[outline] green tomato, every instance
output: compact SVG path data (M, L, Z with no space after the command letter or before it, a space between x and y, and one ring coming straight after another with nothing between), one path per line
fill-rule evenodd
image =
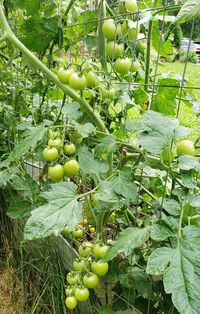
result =
M108 250L108 246L104 245L103 245L100 243L95 243L93 247L93 253L96 257L100 258L104 258L105 257Z
M106 48L106 53L108 57L112 59L116 59L122 56L124 51L124 47L123 43L117 44L116 42L112 41L110 42L108 42Z
M114 98L115 94L115 89L113 88L106 89L106 87L101 87L99 90L99 94L101 99L110 99Z
M97 275L93 273L89 273L89 274L84 275L83 280L83 284L84 284L86 288L91 289L95 288L98 285L99 281L98 277Z
M60 130L53 131L52 129L49 129L48 133L48 137L52 139L59 138L60 136Z
M104 22L102 27L102 31L104 36L107 40L113 40L115 39L116 29L115 21L113 19L109 19L105 21Z
M77 305L77 301L75 297L73 296L68 296L66 299L65 303L66 303L67 308L69 308L71 310L75 309Z
M58 78L60 81L61 82L64 84L69 84L69 80L71 75L73 72L73 71L74 70L70 69L65 70L65 69L61 67L61 69L60 67L57 73Z
M128 26L128 35L130 40L136 40L137 36L140 31L140 26L137 22L129 21Z
M91 268L93 272L97 275L101 277L105 276L108 271L108 264L107 262L103 262L100 260L98 261L93 261L91 265Z
M82 229L75 229L72 233L75 238L78 239L82 238L84 234L84 230Z
M188 139L178 142L176 146L178 156L179 155L189 155L194 156L196 152L195 151L194 143L190 140L186 140Z
M122 58L118 58L115 62L114 66L116 71L121 74L125 75L126 74L130 71L132 62L131 63L131 59L127 58L123 59Z
M75 291L75 290L72 286L68 286L65 290L66 297L67 296L73 296Z
M78 251L80 255L80 256L85 258L89 256L90 255L92 250L93 244L89 242L85 242L78 247Z
M47 161L52 161L58 158L59 154L57 148L53 147L52 148L46 147L43 151L43 158Z
M62 165L58 164L54 165L56 166L49 166L48 169L48 175L50 178L52 180L56 182L61 181L63 179L64 173L64 169Z
M116 218L116 215L113 211L113 214L112 212L108 218L108 223L111 224L115 222Z
M137 60L136 59L133 63L132 68L132 72L137 72L139 70L140 66L140 62Z
M90 200L91 206L94 207L99 203L99 200L96 196L94 192L92 195L91 193Z
M67 161L64 165L64 171L66 176L70 177L74 176L78 174L80 168L79 163L75 160L72 159L72 160Z
M48 142L48 146L53 147L58 147L58 148L63 146L63 142L61 138L56 138L54 139L50 138Z
M72 271L68 273L66 279L70 286L71 285L75 285L80 283L81 279L81 274L78 272Z
M136 0L125 0L125 7L127 12L129 12L133 13L137 12L138 9L137 2Z
M71 234L71 230L67 227L65 227L63 231L66 235L70 235Z
M69 133L69 135L70 141L74 143L75 144L79 144L83 141L83 137L79 134L75 132L73 132Z
M82 260L75 259L73 262L73 269L76 271L82 271L86 268L89 268L89 262L86 260L80 259Z
M84 287L80 287L80 288L78 287L75 291L75 297L78 301L82 302L86 301L89 297L90 294L88 288Z
M81 90L86 88L87 86L87 81L85 76L83 75L84 76L79 76L76 72L72 73L69 79L69 86L74 89L77 90Z
M72 143L68 143L64 145L64 152L68 155L73 155L75 153L76 149L75 145Z
M92 87L94 88L98 86L99 86L100 83L97 77L94 72L90 70L87 74L86 78L87 80L87 86L92 88Z

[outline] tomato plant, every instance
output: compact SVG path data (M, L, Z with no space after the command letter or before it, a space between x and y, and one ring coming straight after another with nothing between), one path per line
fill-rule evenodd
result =
M199 104L198 84L192 84L191 75L198 67L185 66L181 80L178 74L182 64L178 62L170 62L180 54L173 45L178 30L188 31L190 24L184 25L185 21L195 20L199 9L195 1L188 0L174 5L155 0L151 1L121 0L117 1L47 1L0 1L0 162L0 206L3 210L3 235L15 218L24 225L23 246L20 250L20 259L27 251L25 272L34 260L34 285L40 289L34 293L41 296L33 305L37 313L51 312L64 313L65 293L67 309L73 310L82 301L92 302L91 308L100 313L104 310L111 313L133 309L139 313L197 313L200 307L199 296L200 268L199 264L200 184ZM16 229L11 227L4 242L17 246L9 256L15 256L21 240L21 233L13 238L9 232ZM34 239L43 244L32 255L27 248L34 246ZM55 251L57 260L50 267L46 267L52 257ZM26 287L33 277L33 271L27 271L31 276L26 283ZM21 269L22 261L17 258L17 269ZM28 300L25 311L31 312ZM45 257L43 269L41 256ZM88 289L92 289L90 301ZM49 250L48 258L43 255ZM61 278L68 272L65 280ZM190 85L186 80L188 74ZM49 249L53 246L53 254ZM84 308L80 306L80 314ZM5 211L9 218L4 217Z

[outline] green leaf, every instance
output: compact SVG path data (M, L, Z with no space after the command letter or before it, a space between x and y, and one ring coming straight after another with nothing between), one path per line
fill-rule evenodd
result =
M124 254L128 255L129 254L136 248L140 246L149 239L149 228L146 227L141 229L137 228L129 228L125 229L119 234L117 239L114 243L112 247L110 248L109 249L107 253L106 258L107 261L111 260L115 257L120 254Z
M102 159L106 159L108 155L114 153L118 148L116 141L114 136L110 135L111 136L107 136L102 139L101 143L97 144L95 148L95 154L98 158Z
M30 128L26 133L26 137L19 142L15 147L6 160L6 162L10 162L17 161L28 152L32 147L33 150L36 146L36 145L42 138L46 132L46 128L44 126L40 125L39 126Z
M176 112L176 95L177 97L179 91L180 83L178 80L170 78L163 78L157 81L159 86L157 89L156 95L154 97L152 105L152 110L154 110L164 114L174 116ZM169 86L171 87L166 87Z
M170 41L164 41L161 37L160 31L159 29L159 25L157 21L154 21L153 23L152 38L152 42L154 47L158 52L159 50L160 56L167 58L169 55L173 54L173 46Z
M179 204L176 200L172 199L167 199L166 197L163 201L163 198L160 198L156 201L158 201L160 206L162 205L162 209L163 207L170 215L177 216L179 215Z
M72 230L74 229L77 224L81 221L82 215L81 209L82 205L77 199L78 196L77 191L77 187L74 183L68 182L64 182L51 185L50 191L45 192L41 195L48 203L39 207L35 209L31 212L31 216L28 220L25 226L24 233L24 240L30 240L47 237L53 234L58 234L63 230L66 225Z
M17 219L25 217L29 215L33 209L33 205L30 202L21 200L19 199L15 199L10 205L6 213L9 217L13 219Z
M179 12L175 20L175 22L182 23L190 21L199 17L200 17L200 0L189 0L185 2Z
M192 226L188 226L183 229L183 235L182 239L180 239L177 247L174 251L174 253L171 259L170 264L164 272L163 277L165 292L172 294L172 299L173 303L177 309L181 314L198 314L200 307L200 240L200 231L199 227Z
M15 176L12 181L12 185L16 191L19 191L23 198L26 199L32 198L33 196L38 194L39 192L39 187L37 181L34 181L32 177L33 176L27 175L23 177Z
M188 197L188 201L190 205L190 206L194 207L198 207L196 208L200 207L200 196L196 194L189 194Z
M138 88L134 93L133 98L134 96L134 100L136 104L140 104L140 105L145 103L145 102L149 100L149 94L142 88Z
M95 194L98 199L105 202L114 203L119 202L119 197L115 192L113 188L113 186L112 182L106 181L101 181L99 185L99 187L96 193Z
M74 122L74 126L76 127L78 134L79 134L84 138L88 137L93 131L94 133L95 128L93 124L91 123L80 124L76 122Z
M108 171L109 167L107 161L101 161L93 157L95 156L90 152L86 146L80 148L78 151L78 152L80 167L83 172L87 174L100 173L105 173Z
M113 188L116 193L123 196L123 197L131 199L133 203L136 200L137 196L137 187L135 183L130 179L130 174L124 171L119 171L117 176L112 179Z
M166 247L162 247L153 251L153 252L149 257L147 265L146 272L151 275L159 275L163 274L164 270L166 269L169 264L174 253L174 251L172 248Z
M62 112L62 113L67 115L68 118L76 120L77 119L81 117L82 116L82 112L80 110L80 105L78 103L74 102L70 103L68 103L63 107Z
M175 237L177 235L178 227L178 220L174 218L169 216L170 217L165 217L161 219L158 223L153 225L151 228L151 233L150 235L153 240L158 241L163 241L172 236L173 237Z
M200 164L196 158L195 156L184 155L180 155L182 156L179 156L178 160L180 169L185 170L192 170L192 169L196 171L199 171L200 169Z
M181 137L188 135L192 131L185 127L179 126L177 119L173 119L166 116L160 113L154 111L148 110L144 115L142 120L140 133L138 138L139 144L145 148L149 152L154 154L158 154L162 152L166 148L170 147L172 140Z
M181 177L182 183L186 188L192 189L196 188L197 184L197 182L195 178L193 176L191 171L183 171L182 169L181 173Z

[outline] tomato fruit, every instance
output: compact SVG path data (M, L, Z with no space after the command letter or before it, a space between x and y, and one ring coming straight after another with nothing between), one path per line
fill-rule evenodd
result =
M93 253L96 257L101 258L105 257L108 250L108 246L104 245L103 245L100 243L95 243L93 247Z
M110 42L108 42L106 46L106 53L109 58L117 59L117 58L121 57L124 51L124 47L123 43L117 44L116 42L112 41Z
M130 71L131 67L131 65L132 63L130 58L126 58L122 59L123 58L118 58L115 62L114 64L115 70L119 73L124 75L128 73Z
M48 133L48 137L52 139L54 139L58 137L60 137L60 130L57 130L55 131L51 129L49 129Z
M89 273L89 274L84 275L83 280L83 284L84 284L86 288L90 289L95 288L98 284L99 280L97 275L93 273Z
M74 295L75 289L70 286L68 286L65 290L65 292L66 296L70 296Z
M73 132L69 133L69 135L70 141L74 143L75 144L79 144L83 141L83 137L79 134L75 132Z
M50 138L48 142L48 146L53 147L58 147L58 148L63 146L63 142L61 138L57 138L53 139Z
M75 160L72 159L72 160L67 161L64 165L64 170L65 174L69 177L71 177L75 175L77 175L78 171L79 173L80 166L79 168L79 163Z
M46 147L43 151L43 158L47 161L52 161L58 158L59 154L57 148L53 147L52 148Z
M108 218L108 223L111 224L115 222L116 218L116 215L113 211L113 214L112 212Z
M78 251L80 255L80 256L85 258L89 256L91 254L92 248L93 247L92 243L88 242L87 242L83 243L83 244L79 246Z
M176 148L178 156L179 155L189 155L194 156L195 154L195 150L194 143L190 140L186 140L188 139L184 140L183 140L177 143Z
M82 238L84 234L84 230L82 229L75 229L72 233L75 238L78 239Z
M86 301L89 297L90 294L88 288L84 287L78 287L75 291L75 297L78 301L82 302Z
M75 297L73 296L69 296L67 297L65 302L67 307L72 310L72 309L76 308L77 305L77 301Z
M83 75L84 76L80 76L75 72L71 74L69 80L69 86L74 89L77 90L81 90L86 88L87 86L87 81L85 76Z
M115 95L115 89L113 88L108 89L108 87L106 90L106 87L101 87L99 90L99 94L101 99L112 99Z
M130 40L136 40L137 36L140 31L140 26L137 22L129 21L128 26L129 27L128 30L128 35Z
M133 63L132 68L131 67L132 72L137 72L139 70L140 66L140 62L137 60L136 59Z
M68 155L73 155L75 153L76 149L75 145L72 143L68 143L64 145L64 152Z
M125 0L125 7L128 13L129 12L134 13L136 12L138 7L137 6L137 1L135 0Z
M68 283L71 285L73 285L78 284L81 280L81 274L77 272L73 271L68 273L66 278Z
M91 265L91 268L93 272L97 275L101 277L104 276L105 276L105 275L108 271L108 264L107 262L103 262L100 260L98 261L93 261Z
M65 227L64 230L63 230L66 235L70 235L71 231L68 227Z
M69 84L69 79L71 75L74 72L72 71L74 70L70 69L65 70L65 69L61 67L62 68L59 68L57 73L58 79L59 79L61 83L65 84Z
M56 166L49 166L48 169L48 175L50 178L51 179L56 182L57 182L63 179L64 173L64 169L62 165L58 164L54 165Z
M109 19L105 21L104 22L102 27L102 31L105 38L110 41L110 40L114 40L115 39L116 29L115 21L113 19Z
M92 195L91 193L90 200L91 206L94 207L99 203L99 201L94 192Z
M75 259L73 262L73 269L76 271L81 271L85 269L85 268L89 268L89 262L86 260L80 259L82 260Z
M90 70L87 74L86 76L87 82L87 86L92 88L93 86L93 88L97 87L100 83L97 77L94 72Z

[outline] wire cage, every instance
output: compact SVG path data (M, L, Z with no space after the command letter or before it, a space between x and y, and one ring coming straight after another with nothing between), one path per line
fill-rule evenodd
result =
M46 56L39 54L40 58L53 70L61 65L74 66L75 62L82 70L92 63L94 71L100 76L100 80L104 87L105 101L102 96L100 103L96 101L98 91L89 88L79 93L88 100L94 112L98 109L98 105L103 107L101 115L105 122L113 131L113 136L119 137L127 128L127 124L131 125L130 130L136 129L143 113L149 110L153 110L168 114L183 121L184 112L183 107L189 108L193 99L193 108L197 115L194 119L184 126L193 126L198 133L199 120L198 115L199 111L198 102L191 93L200 91L200 86L188 86L187 79L189 59L195 24L195 20L191 21L190 34L181 73L176 73L176 68L171 67L173 73L172 77L167 73L162 74L161 68L168 62L172 63L175 56L180 53L180 49L174 49L172 45L172 39L166 35L170 25L174 20L182 5L179 1L153 1L155 6L150 5L152 1L138 1L138 8L134 13L124 8L124 2L119 0L115 1L91 1L85 0L76 6L74 1L53 1L54 10L58 25L57 31L49 46L49 52ZM15 91L20 90L21 101L29 104L32 112L27 121L24 111L24 121L17 131L25 131L29 121L35 125L41 121L40 112L44 115L45 109L49 113L49 108L53 108L53 117L55 124L63 122L65 129L69 122L66 104L73 105L69 97L60 93L59 87L55 88L49 80L45 78L41 72L33 69L23 55L17 54L12 60L8 61L6 56L0 52L4 65L10 67L10 72L7 78ZM50 239L51 244L57 248L64 267L68 272L72 267L73 259L76 255L76 251L65 237L59 235ZM32 159L30 154L30 158L24 161L27 173L35 180L42 177L45 165L38 157ZM151 300L149 299L145 312L141 312L132 305L131 294L125 301L128 305L128 309L120 311L116 310L112 313L125 313L130 314L141 313L150 314L150 306ZM95 307L96 300L82 305L73 313L98 313ZM168 173L164 171L160 175L164 181L164 189L161 199L162 205L168 184ZM113 293L116 297L118 292L113 292L110 286L106 302L111 306ZM52 308L52 313L68 313L63 304L56 309ZM21 224L13 222L14 230L22 238ZM98 139L90 134L85 141L98 144ZM158 97L164 97L167 103L164 109L160 105ZM27 12L17 8L15 13L27 18ZM106 21L112 24L108 32L102 31ZM142 169L138 177L138 183L143 182L145 174ZM15 34L20 37L21 30L13 23ZM124 59L118 70L118 64L122 55L129 60ZM134 144L135 139L134 132L131 130L131 139ZM19 69L23 61L25 65L23 72ZM106 7L106 16L102 9L102 2ZM136 203L139 204L140 186ZM172 313L178 313L172 305ZM117 94L112 94L113 85ZM9 100L14 104L15 98ZM37 313L37 307L32 313ZM31 78L33 82L32 87L30 82ZM27 110L23 107L20 111ZM109 98L107 92L111 92ZM16 106L14 114L18 110ZM45 121L47 126L49 121ZM47 313L44 309L42 313ZM42 1L43 6L46 2Z

